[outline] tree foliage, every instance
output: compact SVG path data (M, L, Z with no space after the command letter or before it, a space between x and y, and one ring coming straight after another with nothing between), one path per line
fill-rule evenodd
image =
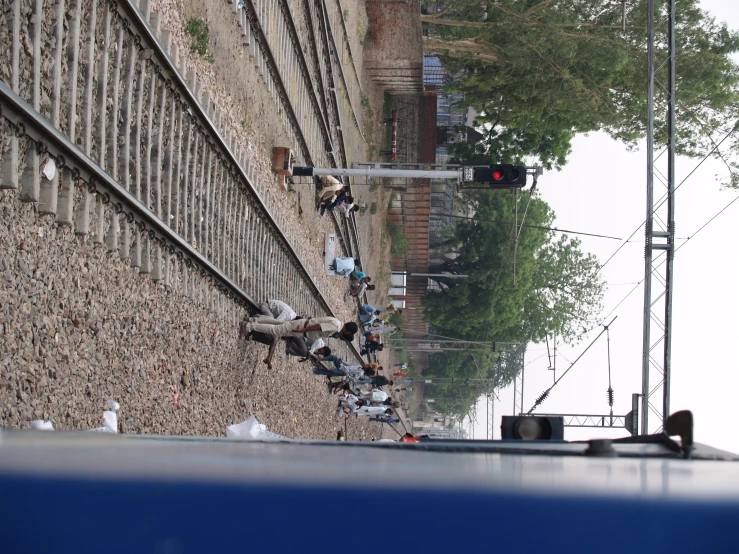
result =
M514 342L523 345L544 340L546 336L555 334L563 341L572 343L597 324L605 285L598 273L599 265L596 257L582 251L578 240L543 229L515 227L516 221L521 222L524 212L526 224L547 227L554 220L554 214L545 201L525 194L517 197L503 191L474 196L471 202L475 219L464 220L456 226L450 246L459 254L456 259L447 261L441 270L469 276L465 279L437 279L444 284L440 292L429 292L424 299L426 318L438 335L476 341L490 341L490 352L448 351L432 354L425 376L456 378L454 383L426 385L424 391L425 398L451 398L435 407L449 414L466 415L486 388L475 386L474 379L494 379L496 388L508 387L523 364L522 349L514 352L493 352L492 343Z
M440 334L472 340L489 340L520 342L537 342L555 333L567 342L575 341L588 329L592 327L601 308L603 284L595 257L580 250L580 242L543 229L515 227L516 218L520 222L525 211L527 225L549 226L555 217L548 204L539 198L524 195L517 197L507 193L495 192L477 196L474 202L475 219L462 221L456 228L455 239L461 245L459 257L445 264L444 270L468 275L468 279L447 279L443 291L427 294L425 300L427 319Z
M482 112L477 121L486 124L487 136L472 152L458 152L458 156L488 154L498 161L518 161L525 156L536 155L547 168L563 166L574 134L601 130L631 146L645 135L647 79L647 1L626 2L626 30L622 30L622 3L605 0L502 0L482 4L476 0L455 0L440 18L422 17L433 31L429 40L433 50L444 56L453 68L466 71L456 87L465 92L465 100ZM739 69L731 56L739 51L739 35L700 9L698 0L676 0L677 79L677 148L680 154L705 155L739 120ZM657 28L655 57L658 67L656 94L661 95L667 80L665 25ZM659 102L655 111L657 131L664 126L666 115ZM736 150L737 141L733 136L725 151ZM656 139L664 143L665 133L656 132ZM657 13L657 22L665 15Z

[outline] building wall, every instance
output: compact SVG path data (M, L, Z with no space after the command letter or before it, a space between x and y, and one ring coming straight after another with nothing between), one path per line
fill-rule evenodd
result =
M423 90L423 59L422 26L420 18L420 0L364 0L368 21L367 49L364 58L364 67L373 80L386 91L397 95L417 94Z
M392 258L391 267L393 271L413 273L429 273L429 230L431 198L431 192L428 180L408 179L405 189L396 192L401 198L401 202L394 202L388 213L388 223L403 228L408 245L406 257L401 258ZM404 295L392 297L396 300L403 300L407 303L402 315L402 325L404 332L426 333L429 329L424 319L422 300L426 292L428 279L424 277L413 277L407 276ZM416 370L424 370L428 365L428 354L419 352L411 352L411 363Z

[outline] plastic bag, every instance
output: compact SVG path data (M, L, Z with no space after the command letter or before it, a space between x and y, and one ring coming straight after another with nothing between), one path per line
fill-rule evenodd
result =
M253 416L240 423L234 424L226 428L226 436L231 439L238 440L280 441L283 440L291 440L286 437L268 431L266 426L259 423L255 416Z

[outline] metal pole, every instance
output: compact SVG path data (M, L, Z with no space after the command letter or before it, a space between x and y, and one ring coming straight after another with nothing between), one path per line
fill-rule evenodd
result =
M642 405L641 434L648 434L650 347L651 287L652 259L652 234L654 219L653 215L654 203L653 199L654 149L654 0L647 0L647 7L648 14L647 29L647 127L646 131L647 137L647 178L646 182L647 190L647 210L645 226L645 269L644 292L643 321L642 389Z
M402 337L404 338L387 337L386 342L411 342L420 343L418 342L427 343L450 343L462 345L483 345L492 348L493 344L494 343L481 341L468 341L460 339L459 340L453 339L443 339Z
M675 52L675 0L668 0L669 9L668 20L668 47L669 51L668 76L668 170L667 174L668 184L668 198L667 202L668 216L668 247L666 251L667 259L665 293L665 319L663 385L663 427L670 414L671 343L672 294L673 284L673 268L675 237L675 207L674 203L675 195L675 90L676 61Z
M647 139L647 216L645 230L644 328L643 337L641 419L641 434L647 434L659 431L669 416L670 404L672 299L674 268L675 217L674 212L675 168L675 0L663 0L667 15L661 21L666 22L666 50L667 60L656 65L654 60L656 39L654 0L648 0L648 88ZM664 91L666 108L664 128L658 130L667 137L666 150L666 168L655 168L655 159L660 159L662 152L655 156L655 129L654 90ZM655 175L666 187L667 202L659 206L654 206L654 193ZM663 66L667 71L667 82L660 82L655 88L655 79L659 78L659 71ZM655 253L663 252L665 256L664 270L661 263L655 265ZM650 412L659 419L659 425L649 425ZM653 293L653 286L658 286L662 289ZM661 401L652 402L652 396L656 401L661 392Z
M416 277L428 277L449 278L468 278L469 275L445 274L418 273L410 273L409 276Z
M454 179L461 183L462 177L462 170L426 170L367 168L305 168L310 170L314 176L358 177L388 177L434 179ZM296 171L297 167L292 170Z

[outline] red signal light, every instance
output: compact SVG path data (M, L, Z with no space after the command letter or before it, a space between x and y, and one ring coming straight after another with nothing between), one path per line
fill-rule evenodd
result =
M492 177L493 181L498 181L502 180L504 175L502 171L498 170L494 170L492 174Z

